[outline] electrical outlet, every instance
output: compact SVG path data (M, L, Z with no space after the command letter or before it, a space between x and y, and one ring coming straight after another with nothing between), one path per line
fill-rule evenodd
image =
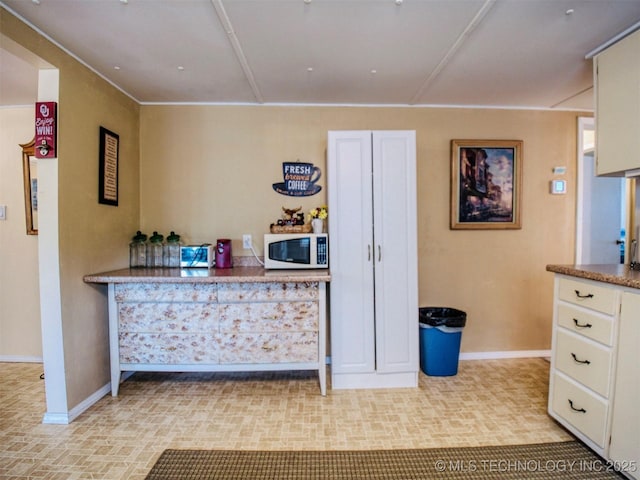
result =
M244 234L243 237L243 248L246 249L251 249L252 247L252 236L249 234Z
M6 220L6 206L4 205L0 205L0 220Z

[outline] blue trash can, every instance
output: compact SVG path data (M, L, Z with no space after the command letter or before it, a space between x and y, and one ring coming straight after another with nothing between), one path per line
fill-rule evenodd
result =
M423 307L419 309L420 327L420 369L429 376L452 376L457 374L462 330L466 323L466 313L457 309L442 307Z

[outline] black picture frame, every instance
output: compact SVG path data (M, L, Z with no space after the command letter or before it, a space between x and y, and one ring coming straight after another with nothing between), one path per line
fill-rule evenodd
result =
M119 180L119 135L101 126L99 136L99 185L98 202L105 205L118 206Z

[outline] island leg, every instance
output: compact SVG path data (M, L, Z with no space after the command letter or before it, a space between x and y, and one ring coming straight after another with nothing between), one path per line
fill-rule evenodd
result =
M119 355L118 321L117 304L115 298L115 284L109 282L108 287L108 304L109 326L110 359L111 381L111 393L113 397L117 397L121 374L120 370Z

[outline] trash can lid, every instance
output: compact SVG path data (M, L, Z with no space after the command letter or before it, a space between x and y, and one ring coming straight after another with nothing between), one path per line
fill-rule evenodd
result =
M419 322L432 326L460 327L464 327L466 323L466 313L463 311L447 307L421 307L419 310Z

